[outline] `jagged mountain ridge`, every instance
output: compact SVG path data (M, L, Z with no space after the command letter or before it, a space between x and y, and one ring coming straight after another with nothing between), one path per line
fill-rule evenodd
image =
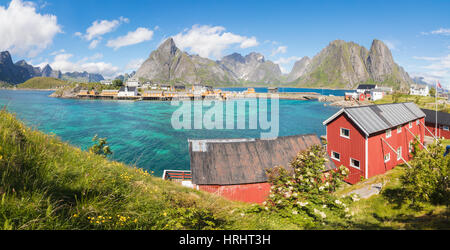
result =
M221 60L215 61L195 55L190 55L186 52L182 52L176 45L173 39L169 38L158 47L158 49L152 52L149 57L136 72L137 78L144 78L150 80L166 82L181 82L191 84L223 84L250 82L261 82L268 83L278 81L281 74L279 66L270 61L266 61L263 55L258 53L251 53L244 57L236 53L225 57Z
M32 78L37 77L50 77L65 80L71 81L86 82L98 82L104 79L102 75L93 73L83 72L70 72L62 73L58 70L53 70L49 64L48 64L41 69L40 67L35 67L29 64L24 60L20 60L14 64L11 55L8 51L4 51L0 53L0 81L13 84L17 84L22 83Z
M327 87L355 89L359 83L377 83L403 90L408 89L412 81L407 72L401 67L394 62L391 52L387 46L381 41L374 39L369 50L353 42L347 42L340 40L333 41L317 55L313 57L307 69L294 81L298 86L307 87Z

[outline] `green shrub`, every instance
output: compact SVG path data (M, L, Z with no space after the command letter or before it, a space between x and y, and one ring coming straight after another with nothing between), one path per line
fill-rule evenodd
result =
M338 198L332 194L343 182L343 179L348 175L349 171L346 167L342 166L335 170L325 172L326 153L321 146L314 146L303 152L299 153L290 165L291 172L282 167L276 167L267 171L269 181L272 185L269 197L263 204L268 211L272 210L289 217L294 221L307 227L316 227L317 223L326 221L332 219L349 217L349 213L348 205L351 201L351 197L342 198Z
M436 205L444 205L448 206L450 201L450 181L449 177L450 161L450 155L444 156L445 149L441 144L441 140L432 144L428 145L427 150L418 150L415 154L414 159L410 162L411 168L406 168L405 173L400 179L402 184L401 187L402 191L400 193L405 203L410 203L415 207L419 208L423 206L423 203L430 203Z

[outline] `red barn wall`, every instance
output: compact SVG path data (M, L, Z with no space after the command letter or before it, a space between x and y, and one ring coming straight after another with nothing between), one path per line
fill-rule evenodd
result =
M450 131L447 131L443 129L443 126L438 124L437 132L437 136L440 138L443 137L446 139L450 139ZM435 128L435 124L433 123L427 123L429 122L425 123L425 124L429 131L430 130L433 135L430 134L426 129L425 134L425 135L429 136L434 136L436 135Z
M266 200L270 192L271 185L268 183L256 183L254 184L227 185L198 185L199 189L200 190L216 194L224 197L230 200L239 201L250 203L261 203Z
M382 174L400 164L404 163L401 159L397 160L397 153L392 150L381 138L385 139L394 150L397 150L401 145L402 149L402 156L406 161L410 161L411 155L409 152L409 142L414 140L414 136L406 130L407 127L414 135L420 135L421 143L423 143L425 129L422 124L417 125L416 121L412 121L412 128L409 128L409 123L403 124L401 133L397 133L397 128L392 128L391 137L386 138L386 130L369 137L368 158L369 165L368 166L368 178L372 177L376 175ZM390 160L385 163L384 160L384 156L388 153L390 153ZM423 117L420 121L424 122Z
M346 181L353 184L361 180L361 176L365 176L365 136L349 118L344 114L342 114L333 121L329 123L326 128L327 130L327 152L332 158L332 150L340 154L340 161L332 159L336 166L338 167L342 165L346 166L351 171ZM350 130L350 138L345 138L340 136L340 128L345 128ZM360 161L360 169L355 168L350 166L350 158Z

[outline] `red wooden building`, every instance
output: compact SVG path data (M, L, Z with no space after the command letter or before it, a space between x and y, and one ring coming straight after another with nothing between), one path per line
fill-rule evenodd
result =
M445 112L437 112L433 110L423 109L421 110L426 114L425 123L427 130L425 131L425 135L430 136L441 138L450 139L450 114Z
M254 203L261 203L266 199L270 192L270 185L267 181L266 170L278 166L289 168L289 163L295 158L297 154L313 145L321 145L320 139L315 135L297 135L293 136L280 137L272 140L246 139L222 139L200 140L189 140L190 161L192 177L192 182L197 189L217 194L232 200ZM326 163L326 170L337 168L331 160Z
M398 103L394 104L375 105L344 108L322 123L326 125L327 135L327 151L334 163L338 166L344 165L350 169L350 174L346 181L353 184L361 180L361 178L368 178L385 172L411 158L412 143L416 137L423 145L425 127L424 122L425 114L413 103Z

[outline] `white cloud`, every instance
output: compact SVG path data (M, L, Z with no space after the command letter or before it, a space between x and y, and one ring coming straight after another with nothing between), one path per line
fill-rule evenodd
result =
M154 32L153 31L146 28L140 27L134 31L130 31L127 35L116 38L108 41L107 44L108 47L112 47L115 51L121 47L128 46L140 43L146 41L151 40L153 36Z
M225 32L226 28L219 26L213 26L205 25L201 26L197 25L193 25L191 29L186 29L182 32L172 37L177 45L181 50L189 49L193 53L198 54L203 57L210 57L211 55L216 58L220 58L222 56L222 52L234 44L243 49L260 45L255 37L249 37L237 35L229 32Z
M438 80L449 88L450 86L450 54L442 57L414 57L414 59L427 61L432 64L420 67L425 70L425 72L417 73L416 71L415 75L423 76L427 82L434 83Z
M113 31L122 23L128 23L130 19L122 17L119 17L119 19L110 21L106 20L100 20L102 21L97 20L93 22L91 26L86 30L86 35L84 36L86 40L90 41L95 38Z
M62 32L60 25L58 25L56 16L52 15L42 15L36 12L35 4L28 2L24 2L20 0L12 0L7 8L0 5L0 32L1 36L0 41L0 50L8 50L14 54L25 55L30 57L34 57L48 47L53 41L55 35Z
M125 70L137 70L142 64L145 60L144 58L137 58L139 59L134 59L129 62L125 67Z
M103 62L96 62L94 61L100 59L104 56L101 54L96 54L91 57L86 57L81 60L75 62L71 61L73 55L68 53L64 53L58 54L54 57L54 61L49 63L53 70L59 70L64 73L67 72L72 72L76 71L81 72L86 71L90 73L97 73L101 74L106 78L115 76L119 72L119 68L109 63ZM40 67L44 66L48 63L46 62L39 64Z
M89 45L89 49L93 49L96 48L100 41L100 39L95 39L97 40L93 40Z
M433 61L438 61L441 59L438 57L428 57L420 56L422 57L417 56L413 56L414 59L418 60Z
M430 32L421 32L422 35L427 35L431 34L440 35L450 35L450 29L444 28L439 28L441 29L434 30Z
M283 54L287 52L287 46L279 46L278 48L273 50L271 56L275 56L277 54Z
M450 29L448 29L440 28L440 29L432 31L431 34L439 34L450 35Z
M286 67L286 65L288 65L292 66L293 63L301 59L301 57L292 56L290 57L285 57L287 58L282 57L275 61L273 62L279 65L280 69L283 74L286 74L290 72Z
M275 61L274 62L274 63L279 64L287 64L297 61L301 59L301 57L292 56L290 57L284 58L282 57Z

